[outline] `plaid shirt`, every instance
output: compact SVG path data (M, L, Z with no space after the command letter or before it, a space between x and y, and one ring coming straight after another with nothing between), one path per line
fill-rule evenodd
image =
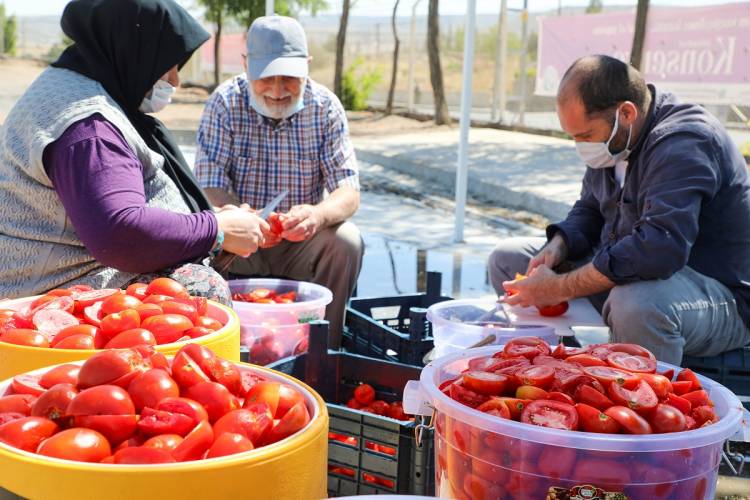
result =
M253 209L260 209L283 189L289 189L289 196L279 205L278 211L286 211L294 205L305 204L316 204L322 201L325 189L330 193L339 187L349 186L359 190L358 169L353 147L349 138L347 121L342 105L332 92L308 78L304 91L304 109L288 118L277 122L257 113L250 105L250 89L246 74L241 74L219 86L208 100L199 126L195 173L201 185L207 188L219 188L236 194L243 203L248 203Z

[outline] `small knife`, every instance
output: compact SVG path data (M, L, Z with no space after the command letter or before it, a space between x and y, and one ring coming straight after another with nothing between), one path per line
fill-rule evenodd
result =
M237 255L222 250L212 262L212 267L214 267L220 275L224 277L237 256ZM261 219L266 220L286 197L289 193L289 189L284 189L271 200L258 214Z

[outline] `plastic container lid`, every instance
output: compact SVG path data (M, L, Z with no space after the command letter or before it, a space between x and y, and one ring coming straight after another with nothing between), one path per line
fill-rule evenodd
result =
M701 384L711 397L720 420L712 425L693 430L675 433L642 435L604 434L552 429L499 418L470 408L450 398L437 389L442 382L454 378L467 367L470 359L494 354L499 349L493 346L466 350L444 357L429 364L423 369L419 384L419 395L405 393L404 400L414 403L415 398L434 407L438 411L480 429L538 443L589 450L643 452L668 451L702 447L724 441L742 429L743 406L734 394L722 385L708 378L698 375ZM658 361L658 370L662 371L671 368L679 371L679 367Z

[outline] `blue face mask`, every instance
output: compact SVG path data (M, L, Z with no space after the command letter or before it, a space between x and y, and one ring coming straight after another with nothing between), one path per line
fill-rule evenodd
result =
M266 106L265 103L258 99L252 89L250 89L250 106L258 113L272 119L285 119L301 111L304 107L304 87L303 85L301 93L298 99L280 113L275 113Z

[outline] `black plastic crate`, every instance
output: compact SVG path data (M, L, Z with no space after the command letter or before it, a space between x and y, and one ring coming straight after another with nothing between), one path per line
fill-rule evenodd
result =
M437 272L427 272L427 291L423 293L371 298L352 298L347 309L342 344L347 351L386 360L419 366L423 366L422 357L434 347L430 323L426 319L427 308L433 304L453 299L441 295L441 274Z
M745 407L750 410L750 345L746 347L729 351L713 357L703 357L683 356L681 366L689 368L720 383L737 395Z
M352 409L340 404L327 403L330 421L329 432L357 440L354 446L329 438L329 454L328 493L332 496L371 494L394 494L435 495L433 435L432 430L424 429L419 445L416 438L417 421L405 422ZM327 349L328 322L312 322L310 333L310 345L308 353L277 361L268 367L290 375L310 385L327 401L343 402L350 398L356 385L361 381L371 384L376 390L377 398L390 402L402 399L404 387L409 380L418 380L421 372L420 368ZM373 445L390 448L393 454L377 452ZM373 480L381 481L378 485Z

